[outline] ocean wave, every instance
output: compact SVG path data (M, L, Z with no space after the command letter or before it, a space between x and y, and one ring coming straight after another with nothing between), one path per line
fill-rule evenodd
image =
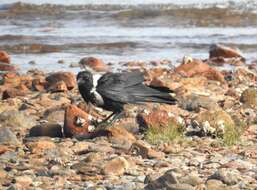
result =
M203 4L205 3L197 4L178 5L176 4L143 4L133 5L113 4L115 5L107 4L95 4L73 5L46 4L37 4L21 3L21 2L10 4L0 4L1 15L5 11L6 14L10 14L13 16L31 14L39 15L43 15L50 16L64 14L79 14L83 13L90 14L97 13L98 16L104 13L112 13L111 16L126 17L130 18L137 17L142 18L146 17L167 16L190 16L202 14L206 16L212 16L214 17L224 12L223 16L230 16L228 15L237 16L235 15L245 16L249 17L257 15L257 2L253 1L244 1L240 2L227 2L223 3Z
M101 51L102 53L111 52L112 54L116 54L119 52L127 51L125 52L133 51L137 51L140 49L156 50L167 49L191 49L198 50L205 49L207 52L211 44L207 42L203 43L199 42L200 43L179 42L175 44L171 43L159 44L161 43L141 42L137 42L121 41L123 42L103 43L72 43L59 45L41 44L32 43L7 45L8 44L0 45L0 49L13 53L18 54L31 53L29 54L47 53L64 52L68 53L75 52L79 53L88 52L97 52ZM233 47L237 47L242 50L253 52L257 49L257 44L235 43L222 43L225 45Z

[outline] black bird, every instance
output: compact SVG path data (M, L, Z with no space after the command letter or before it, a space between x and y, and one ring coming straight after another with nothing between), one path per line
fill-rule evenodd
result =
M89 70L85 70L78 73L77 80L79 91L83 98L87 103L91 103L96 106L112 112L112 114L102 121L104 122L108 121L112 116L114 116L111 122L118 118L122 115L125 104L142 104L146 102L151 102L171 104L172 105L176 104L176 99L169 94L174 92L168 88L148 86L144 84L143 85L144 79L143 73L136 71L132 72L114 73L107 73L102 76L95 82L93 78L93 74Z

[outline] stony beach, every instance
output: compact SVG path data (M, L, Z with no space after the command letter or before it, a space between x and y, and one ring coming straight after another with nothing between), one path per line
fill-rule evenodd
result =
M58 71L49 73L39 70L30 70L24 75L12 63L12 56L2 50L0 54L1 83L0 88L0 189L45 189L130 190L144 189L151 190L159 189L176 190L216 190L257 189L257 62L253 61L249 64L245 64L245 59L240 52L232 48L219 45L215 45L210 48L208 59L202 60L191 57L184 57L179 66L173 66L170 60L145 62L127 62L123 70L129 71L139 70L145 73L145 84L172 89L178 101L178 105L152 104L126 106L126 116L107 128L95 128L92 124L94 120L101 120L110 113L86 104L78 92L75 73L71 72L64 72ZM92 68L97 73L112 71L111 67L99 58L84 58L84 64ZM225 70L223 65L230 65L234 70Z

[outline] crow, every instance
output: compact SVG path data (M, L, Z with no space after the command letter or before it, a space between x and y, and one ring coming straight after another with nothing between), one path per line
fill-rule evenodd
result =
M117 73L113 73L109 72L105 74L98 78L98 80L94 80L92 72L89 70L85 70L78 73L77 76L78 89L85 102L90 103L96 106L112 112L113 113L100 123L105 123L113 116L111 123L122 116L125 104L143 104L147 102L163 103L172 105L176 104L176 99L169 94L174 92L168 88L148 86L143 84L144 80L144 76L142 72L138 71Z

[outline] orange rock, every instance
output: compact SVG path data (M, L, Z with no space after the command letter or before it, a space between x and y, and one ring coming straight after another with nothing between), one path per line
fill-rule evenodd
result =
M0 155L10 150L10 148L9 147L4 145L0 145Z
M126 137L126 141L133 142L137 141L136 140L135 136L131 133L126 130L125 128L121 127L110 127L112 128L107 128L107 134L108 136L117 140L124 140L124 137Z
M104 72L108 71L108 66L104 64L102 60L94 57L84 57L86 58L82 58L79 63L81 65L79 66L85 67L89 67L94 70L98 72Z
M0 51L0 62L1 62L9 64L10 62L10 57L8 53L4 51Z
M71 105L67 107L65 112L64 127L64 134L67 138L68 137L83 135L89 135L90 131L90 128L89 130L91 116L74 105Z
M68 89L68 90L72 90L76 85L76 79L75 75L71 72L56 72L58 73L54 73L47 77L46 80L48 82L48 86L51 86L61 81L64 81Z
M137 121L139 124L140 128L145 129L154 128L158 129L167 127L169 123L169 116L167 111L161 110L155 110L157 111L153 111L147 114L148 113L141 113L137 115Z
M3 77L4 81L4 85L8 86L15 87L19 86L21 84L21 80L19 76L15 73L9 72L11 73L6 73Z
M215 57L219 57L230 58L239 57L243 58L242 54L240 54L242 53L238 51L240 50L233 49L229 47L218 44L215 44L210 47L209 56L210 58Z
M220 72L215 69L211 67L207 64L202 62L201 60L193 59L189 59L187 60L175 69L175 73L176 72L186 77L203 76L210 80L216 80L222 82L224 82L224 77Z
M67 92L68 90L65 82L64 81L60 81L58 82L53 84L52 86L48 87L48 90L51 92Z
M4 100L9 98L13 98L19 96L25 96L28 92L29 91L24 91L14 88L9 88L5 90L2 95L2 99Z
M46 80L43 78L37 78L33 80L32 83L32 89L40 92L45 91L45 88L47 84Z

